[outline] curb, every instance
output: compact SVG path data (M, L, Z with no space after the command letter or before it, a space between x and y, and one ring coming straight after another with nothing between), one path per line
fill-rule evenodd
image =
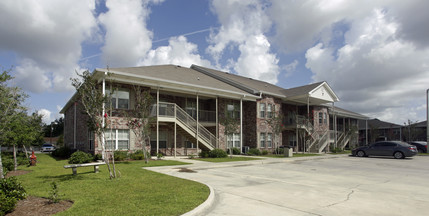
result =
M201 204L192 210L184 214L181 215L183 216L189 216L204 215L204 212L206 212L212 207L215 202L215 196L214 189L209 185L205 184L208 188L209 186L210 193L207 199ZM201 183L200 181L199 183ZM204 184L203 182L202 184Z

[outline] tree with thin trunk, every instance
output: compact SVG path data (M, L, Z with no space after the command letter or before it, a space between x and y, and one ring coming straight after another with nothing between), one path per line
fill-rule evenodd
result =
M231 115L231 113L227 112L224 117L221 121L221 123L224 127L224 132L226 136L231 138L231 141L233 137L233 134L237 132L239 128L239 120ZM227 149L229 146L230 156L232 159L233 149L233 140L231 143L231 145L228 145L228 140L227 143Z
M123 112L123 114L127 121L127 125L134 133L136 138L136 142L142 146L143 154L144 152L145 163L149 163L150 154L148 150L148 146L150 146L149 138L150 134L151 108L153 104L153 98L150 94L149 90L144 90L139 86L133 86L134 92L135 92L134 105L133 109L128 110Z
M1 156L1 148L4 144L7 132L10 130L10 124L15 115L26 109L22 104L27 96L20 88L16 87L12 87L7 84L9 80L13 79L13 77L9 75L9 71L3 71L0 75L0 178L4 179L4 174Z
M274 143L275 153L278 154L278 146L279 148L278 142L276 138L279 138L282 131L283 125L283 117L280 113L272 115L272 118L267 119L266 121L270 127L273 135L273 139Z
M102 148L103 159L107 166L109 173L111 179L116 178L116 171L113 159L114 159L113 151L111 152L106 151L106 131L109 126L111 117L106 110L105 104L111 104L111 96L112 92L108 95L104 94L97 80L92 77L90 71L85 71L80 75L77 71L78 78L71 78L72 84L76 89L78 97L78 101L82 106L84 112L87 116L87 125L90 131L92 131L96 136ZM107 106L108 110L111 106ZM112 170L110 165L112 163Z

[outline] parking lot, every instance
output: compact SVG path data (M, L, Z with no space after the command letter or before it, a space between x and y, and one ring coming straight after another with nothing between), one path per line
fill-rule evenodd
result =
M429 156L417 156L410 159L398 159L376 157L362 158L345 156L272 159L245 162L215 163L200 162L190 165L182 166L197 172L178 172L178 167L155 167L150 169L160 172L205 183L213 188L215 193L215 199L203 213L205 215L324 215L328 216L337 215L429 215Z

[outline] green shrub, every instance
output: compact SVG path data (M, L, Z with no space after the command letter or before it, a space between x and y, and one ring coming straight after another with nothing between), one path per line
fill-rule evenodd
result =
M0 216L7 215L5 214L12 212L15 208L15 204L16 206L17 201L15 198L11 197L7 197L2 190L1 192L0 190Z
M142 160L146 157L144 157L144 152L142 150L138 150L134 152L135 153L130 154L130 158L134 160Z
M80 151L77 151L71 155L68 162L70 164L77 164L88 163L92 161L93 160L93 156L91 154Z
M55 149L52 153L51 152L52 156L60 158L69 158L71 156L72 152L72 150L70 148L66 147L62 147Z
M48 199L53 203L59 203L60 200L62 195L59 194L59 189L57 184L55 181L51 183L51 192L50 190Z
M276 148L276 151L272 152L275 154L284 154L284 148Z
M332 148L331 151L333 153L340 153L344 151L342 149L337 147L338 148Z
M263 155L267 155L268 153L268 151L266 150L264 150L260 153Z
M260 150L255 148L251 148L247 153L248 155L252 155L257 156L261 155L261 154Z
M209 157L212 158L224 158L228 156L226 152L224 150L220 149L214 149L209 152Z
M202 151L199 153L199 157L204 158L208 158L209 156L209 151Z
M114 157L115 161L123 161L127 159L128 159L128 152L126 151L115 151L114 153Z
M95 154L93 157L94 162L95 161L102 160L102 155L98 153L99 154Z
M233 149L232 147L232 151L233 155L240 155L241 153L239 149L239 148L234 147ZM230 149L229 150L228 148L227 153L230 154Z
M2 161L3 169L5 169L5 171L12 171L14 168L14 163L12 158L6 157L2 157Z
M0 179L0 191L2 191L5 195L7 197L12 197L16 199L16 200L20 200L25 199L27 195L25 190L21 184L21 183L17 181L16 177L8 177L10 178Z

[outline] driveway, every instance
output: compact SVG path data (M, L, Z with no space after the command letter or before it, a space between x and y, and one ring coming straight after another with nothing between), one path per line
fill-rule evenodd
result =
M214 199L209 208L197 214L202 215L322 215L330 216L342 215L428 215L429 209L429 156L417 156L410 159L399 160L388 158L359 158L343 155L339 156L327 156L300 158L268 159L255 161L220 163L211 163L192 160L195 164L190 165L170 167L154 167L148 168L151 170L204 183L214 188ZM179 172L180 168L186 168L196 172ZM180 161L189 161L184 158Z

